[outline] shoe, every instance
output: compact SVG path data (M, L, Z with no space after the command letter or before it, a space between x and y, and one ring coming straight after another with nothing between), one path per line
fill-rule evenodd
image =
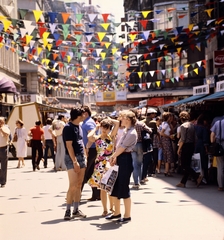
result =
M47 168L47 166L44 166L44 168Z
M220 187L219 186L218 191L224 191L224 188Z
M121 218L117 220L117 222L122 223L126 223L130 221L131 221L131 217L127 217L129 218Z
M5 186L5 184L1 184L1 188L4 188Z
M202 181L203 177L204 176L200 175L197 180L197 182L196 186L199 187Z
M66 210L64 218L64 220L71 220L71 210Z
M146 185L146 184L145 180L141 180L140 183L142 185Z
M17 168L20 168L20 165L17 165Z
M73 211L72 216L73 218L78 217L86 218L86 216L83 212L82 214L82 211L78 209L75 211Z
M37 170L40 170L40 167L38 165L36 166Z
M111 220L119 218L121 218L121 214L115 215L112 214L104 218L107 220Z
M132 189L137 190L139 190L140 186L139 184L134 184L132 187Z
M185 188L185 185L182 183L178 183L176 186L178 187Z

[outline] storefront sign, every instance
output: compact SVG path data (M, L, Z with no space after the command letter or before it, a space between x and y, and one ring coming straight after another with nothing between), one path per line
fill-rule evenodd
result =
M193 87L193 95L196 95L209 94L209 85L207 84L208 85L203 85L195 87Z
M42 99L41 96L34 94L23 94L25 95L20 95L21 104L32 102L42 103Z
M103 92L103 101L115 101L115 92L113 91L109 91L111 92Z
M116 100L118 101L127 100L127 91L125 90L123 91L116 91Z
M214 67L216 68L220 68L224 67L224 51L214 51Z
M148 97L159 97L168 96L172 96L173 95L172 92L168 92L170 93L159 93L155 94L157 93L153 94L148 94Z
M139 102L139 107L143 107L147 106L147 100L143 100Z

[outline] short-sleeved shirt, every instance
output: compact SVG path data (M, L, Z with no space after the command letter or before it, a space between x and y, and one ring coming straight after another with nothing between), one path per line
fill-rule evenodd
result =
M32 139L35 140L41 140L41 137L44 133L43 129L39 126L36 126L32 128L31 127L30 131L32 134Z
M135 144L136 146L138 135L137 137L137 133L134 127L132 127L128 129L125 129L123 134L117 146L118 149L120 147L125 148L125 152L129 152L133 151Z
M76 156L76 154L84 154L83 143L82 135L81 134L81 130L79 125L74 125L73 123L69 122L70 123L66 124L64 128L62 133L64 145L65 145L65 150L67 155L69 155L68 150L66 146L66 141L72 141L72 145Z
M148 127L144 122L138 121L137 121L135 125L135 128L137 132L138 137L137 142L142 142L142 131L145 131L151 134L152 132L151 128Z
M49 131L49 129L51 126L52 125L47 125L43 127L44 132L44 136L45 140L52 140L52 135Z
M96 124L94 120L90 117L88 117L88 118L84 120L82 125L83 139L84 145L86 148L86 145L88 141L88 140L87 136L89 131L93 130L96 126ZM96 147L94 142L91 146L91 148L95 148Z
M184 143L192 143L196 142L196 136L195 129L194 125L190 122L187 122L183 123L180 127L181 132L181 136L180 141Z
M217 140L219 143L220 138L220 121L221 120L215 122L215 123L210 130L212 130L210 131L215 133L216 142ZM224 120L222 120L221 123L221 141L223 141L224 139Z

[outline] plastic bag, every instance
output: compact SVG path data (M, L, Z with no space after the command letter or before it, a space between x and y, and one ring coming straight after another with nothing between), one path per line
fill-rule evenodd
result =
M115 166L111 166L102 176L100 184L100 189L107 191L110 195L111 194L115 183L118 175L118 169L119 169L118 165L113 165Z

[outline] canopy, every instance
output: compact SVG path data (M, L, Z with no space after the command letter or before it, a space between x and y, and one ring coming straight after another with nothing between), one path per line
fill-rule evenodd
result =
M174 107L179 105L188 103L189 102L193 102L197 100L205 97L206 96L208 95L206 94L202 94L200 95L194 95L189 97L176 102L175 102L161 106L163 108Z
M205 101L211 101L216 100L222 98L224 98L224 91L220 91L222 92L217 92L213 94L207 96L199 100L198 103L201 103Z
M15 93L16 95L17 91L15 85L12 80L9 79L4 77L0 80L0 93Z

